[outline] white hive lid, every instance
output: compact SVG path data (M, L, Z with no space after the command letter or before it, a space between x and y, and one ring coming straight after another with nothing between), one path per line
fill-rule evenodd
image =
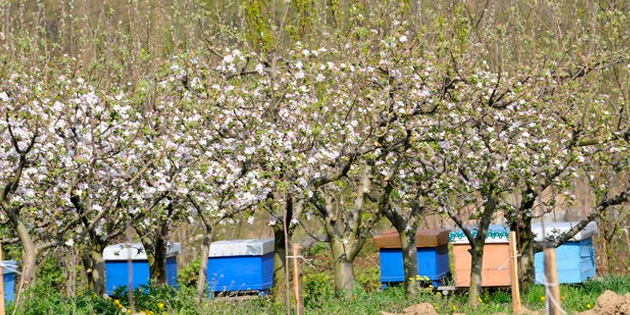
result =
M105 248L103 252L103 257L105 261L127 260L131 257L131 260L147 260L147 255L142 243L122 243L118 244L110 245ZM176 255L181 252L181 243L168 242L166 250L167 250L166 257L172 257Z
M209 257L245 256L260 256L274 251L274 239L245 239L243 240L228 240L213 242L210 247Z
M12 260L4 260L0 263L2 264L2 268L3 274L7 274L19 272L18 265L16 261Z
M554 239L558 237L562 234L568 231L579 223L579 221L573 221L571 222L552 222L544 223L544 234L543 231L543 224L539 223L532 224L532 231L535 235L535 242L542 242L546 239ZM592 221L572 238L571 237L570 241L580 241L591 237L598 232L596 223Z

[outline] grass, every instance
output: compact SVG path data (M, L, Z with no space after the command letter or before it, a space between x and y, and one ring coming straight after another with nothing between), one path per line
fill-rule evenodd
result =
M471 314L491 314L510 311L511 305L511 293L505 290L495 290L484 294L481 298L482 302L475 310L466 305L466 292L462 291L444 296L440 293L428 289L411 298L405 297L403 287L393 287L385 290L368 292L358 288L351 299L347 299L335 296L331 290L305 296L306 314L380 314L381 311L398 312L411 305L421 303L431 303L440 314L449 314L456 312ZM153 314L286 314L285 304L273 302L270 298L230 301L221 301L208 299L196 300L193 288L184 287L177 291L171 288L147 288L135 291L135 301L138 310L146 310ZM125 292L120 292L113 298L98 297L92 294L81 295L74 299L68 298L44 283L40 283L34 289L24 308L18 314L121 314L129 307ZM594 280L590 280L581 285L562 285L561 290L563 307L571 313L583 311L596 304L597 297L607 289L622 294L630 291L630 276L609 276ZM522 296L524 305L531 310L544 310L544 287L534 286ZM310 281L328 281L327 278L315 278ZM320 283L320 289L326 287Z

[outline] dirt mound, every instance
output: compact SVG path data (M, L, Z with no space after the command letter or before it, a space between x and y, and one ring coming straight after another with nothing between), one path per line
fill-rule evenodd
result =
M596 306L591 310L586 311L579 314L586 315L630 315L630 292L625 295L620 295L613 292L609 290L607 290L598 298Z
M396 313L381 312L382 315L434 315L438 315L438 314L433 306L429 303L422 303L414 305L413 305L403 309L402 313L399 313L395 314Z

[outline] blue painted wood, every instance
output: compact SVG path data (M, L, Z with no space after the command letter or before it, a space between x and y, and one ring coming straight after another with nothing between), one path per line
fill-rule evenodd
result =
M208 290L211 292L222 292L255 291L264 292L273 286L274 253L272 252L259 256L238 256L216 257L209 257L207 274L208 282Z
M120 287L128 287L129 275L128 261L122 260L111 260L105 262L106 275L106 291L108 295L112 295L115 290ZM133 271L132 280L132 287L135 289L143 285L149 285L150 275L148 260L132 260L132 266ZM167 258L166 265L167 284L177 288L177 267L176 256Z
M596 273L595 258L594 248L592 242L592 238L588 238L580 241L567 242L556 248L556 256L558 272L558 279L559 283L582 283L588 279L594 277ZM535 254L535 275L537 284L542 284L544 279L544 254L541 252Z
M5 303L11 302L15 302L15 272L18 267L16 262L11 260L2 261L3 267L3 277L4 295Z
M435 247L417 247L418 271L418 275L423 278L428 277L434 287L442 285L450 273L449 269L448 244ZM383 287L396 283L404 282L404 268L401 248L381 248L379 251L381 280Z
M167 284L176 288L178 288L178 277L177 260L176 256L171 256L173 257L168 257L166 261L166 268Z

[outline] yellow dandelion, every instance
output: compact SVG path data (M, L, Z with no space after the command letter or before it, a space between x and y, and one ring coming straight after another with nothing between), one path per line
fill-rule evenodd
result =
M161 302L160 301L157 305L159 309L163 309L165 305L165 304Z
M545 296L541 296L540 299L540 301L544 302L546 299L546 297Z
M592 305L590 304L586 304L587 309L591 309L592 307Z

